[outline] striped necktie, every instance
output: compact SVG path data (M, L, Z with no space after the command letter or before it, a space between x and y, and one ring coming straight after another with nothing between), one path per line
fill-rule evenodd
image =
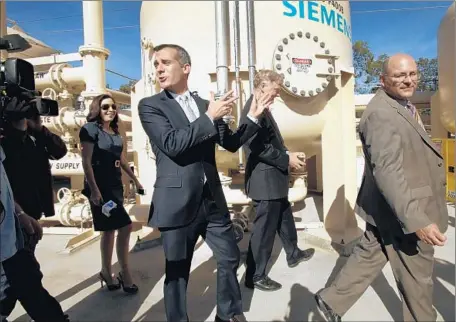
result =
M191 123L197 119L198 117L193 110L190 104L189 98L186 94L185 96L181 96L181 98L180 99L182 104L180 105L182 106L187 117L190 123Z
M412 116L423 129L424 131L425 129L424 124L423 124L419 114L415 106L409 101L408 100L406 107L408 109Z

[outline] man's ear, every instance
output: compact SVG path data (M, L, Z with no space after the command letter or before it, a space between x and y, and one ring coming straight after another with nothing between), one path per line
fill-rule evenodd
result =
M189 75L191 70L191 66L189 64L185 64L183 67L184 74L188 75L187 76Z
M385 85L385 80L384 75L380 75L379 80L382 87L386 86Z

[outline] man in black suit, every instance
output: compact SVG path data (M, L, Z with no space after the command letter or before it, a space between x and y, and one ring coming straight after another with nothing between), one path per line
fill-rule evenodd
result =
M247 158L245 177L246 192L253 201L256 214L248 251L245 286L249 288L255 288L265 291L274 291L281 288L281 284L269 278L266 273L266 267L271 255L276 232L279 234L286 254L289 267L294 267L303 261L309 260L314 255L314 249L300 250L297 245L297 233L290 204L288 200L289 180L289 168L298 169L304 166L304 153L289 153L284 143L277 125L268 109L264 114L259 120L261 128L244 146ZM254 81L255 92L246 103L242 117L246 117L251 105L261 96L267 94L274 98L280 94L280 87L283 81L281 76L272 70L261 70L256 75Z
M139 116L143 127L149 138L156 157L157 174L149 217L149 225L160 229L166 261L166 275L164 289L165 306L168 321L188 321L186 302L186 292L194 248L199 236L202 236L211 248L217 260L217 314L216 321L244 321L240 289L237 277L240 254L216 165L215 154L215 143L234 153L260 128L257 119L267 107L267 95L256 104L252 105L248 116L239 126L237 132L232 132L221 118L229 114L236 97L231 97L232 90L215 102L213 98L208 102L189 92L188 87L188 78L191 68L191 60L186 50L178 45L165 44L155 47L154 65L162 92L153 96L144 98L139 103Z

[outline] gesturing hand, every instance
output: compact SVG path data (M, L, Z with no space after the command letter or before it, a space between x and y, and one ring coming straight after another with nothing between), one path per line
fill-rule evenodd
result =
M216 120L220 119L231 112L233 106L233 102L237 99L237 96L233 96L233 90L232 90L223 95L219 100L215 101L214 93L212 91L210 94L210 101L207 112L212 119Z
M269 109L269 108L272 103L274 99L274 97L269 93L262 93L264 94L255 95L252 101L252 103L249 111L249 115L255 118L257 118L263 113L265 109Z

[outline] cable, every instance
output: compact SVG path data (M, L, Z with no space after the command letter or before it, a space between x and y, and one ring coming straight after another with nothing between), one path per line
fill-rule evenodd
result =
M351 14L370 13L384 12L401 11L417 11L430 9L447 8L449 7L447 6L430 6L428 7L420 7L412 8L414 7L404 8L397 8L383 9L379 9L360 11L352 11Z
M78 29L59 30L54 30L47 31L45 30L41 32L48 33L60 33L69 32L82 31L85 29L80 28ZM107 27L103 29L105 30L121 29L130 28L135 28L141 26L139 25L128 25L126 26Z
M46 21L55 20L60 19L76 17L80 17L84 15L82 14L78 14L76 15L72 15L62 16L47 18L43 18L32 20L18 21L12 20L14 19L7 18L8 21L12 23L17 24L22 23L20 24L29 23L39 22ZM106 12L110 12L127 11L135 9L133 8L123 8L119 9L103 10Z
M352 11L351 14L374 13L381 12L404 11L416 11L432 9L444 8L448 8L448 6L427 6L429 7L406 8L402 8L380 9L360 11ZM61 33L70 32L83 31L82 27L77 29L59 30L45 30L41 32L48 33ZM21 23L28 22L34 22L50 20L71 17L82 16L82 14L77 15L65 16L44 19L40 19L28 21L24 21ZM125 26L109 27L103 29L105 30L110 30L130 28L135 28L141 25L129 25ZM123 9L115 9L111 11L119 11L134 10L131 8L125 8Z
M129 80L137 82L139 80L132 78L131 78L122 74L118 73L107 68L106 67L106 71L116 75L124 78Z

